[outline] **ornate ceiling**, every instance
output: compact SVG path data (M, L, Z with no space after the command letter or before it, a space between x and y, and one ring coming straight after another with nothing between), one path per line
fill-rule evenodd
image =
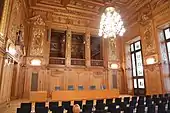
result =
M167 3L170 0L29 0L29 7L33 10L38 10L45 11L52 14L63 16L66 18L82 19L86 20L86 24L88 23L87 21L92 22L94 22L89 24L98 23L99 23L101 14L105 8L105 7L109 6L113 6L114 7L120 12L125 23L128 21L133 20L132 18L137 18L136 16L140 15L141 11L145 6L146 11L143 12L145 13L152 12L150 11L161 4Z

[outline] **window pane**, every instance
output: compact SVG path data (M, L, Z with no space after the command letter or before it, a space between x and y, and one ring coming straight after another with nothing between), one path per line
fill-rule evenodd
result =
M134 79L134 88L137 88L137 81L138 80Z
M165 30L165 35L166 39L169 39L170 37L170 29L169 28Z
M133 74L133 76L136 76L136 72L135 59L134 54L132 54L132 66L133 70L132 68Z
M140 45L140 41L139 41L135 43L135 50L137 50L141 49Z
M170 52L170 42L168 42L167 45L168 52Z
M132 43L131 45L131 52L135 51L134 50L134 47Z
M102 45L102 38L100 37L95 37L91 36L90 38L91 48L91 59L94 60L102 60L103 59L103 55L102 48L103 50Z
M144 79L138 79L138 84L139 88L145 88L144 81Z
M137 69L137 76L143 76L143 70L142 57L141 51L140 51L136 53L136 57Z
M84 34L82 34L72 33L72 36L71 41L72 39L71 46L71 58L84 59L85 57L85 45L84 41L85 43L84 38Z

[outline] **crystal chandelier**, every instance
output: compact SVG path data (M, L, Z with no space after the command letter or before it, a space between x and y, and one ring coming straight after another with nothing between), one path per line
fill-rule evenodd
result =
M99 36L104 36L102 37L107 38L111 37L116 38L117 35L122 36L123 36L123 35L125 32L126 31L124 27L123 22L120 15L115 10L115 8L111 7L107 7L109 8L106 8L104 13L102 14L100 23Z

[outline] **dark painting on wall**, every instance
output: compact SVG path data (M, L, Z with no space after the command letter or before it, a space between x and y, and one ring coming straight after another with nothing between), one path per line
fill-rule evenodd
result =
M2 18L3 9L5 0L0 0L0 22Z

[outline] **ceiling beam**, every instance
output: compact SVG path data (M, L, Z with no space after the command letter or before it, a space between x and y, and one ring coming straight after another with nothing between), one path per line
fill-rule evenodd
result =
M70 0L61 0L61 4L64 6L67 6L70 2Z

